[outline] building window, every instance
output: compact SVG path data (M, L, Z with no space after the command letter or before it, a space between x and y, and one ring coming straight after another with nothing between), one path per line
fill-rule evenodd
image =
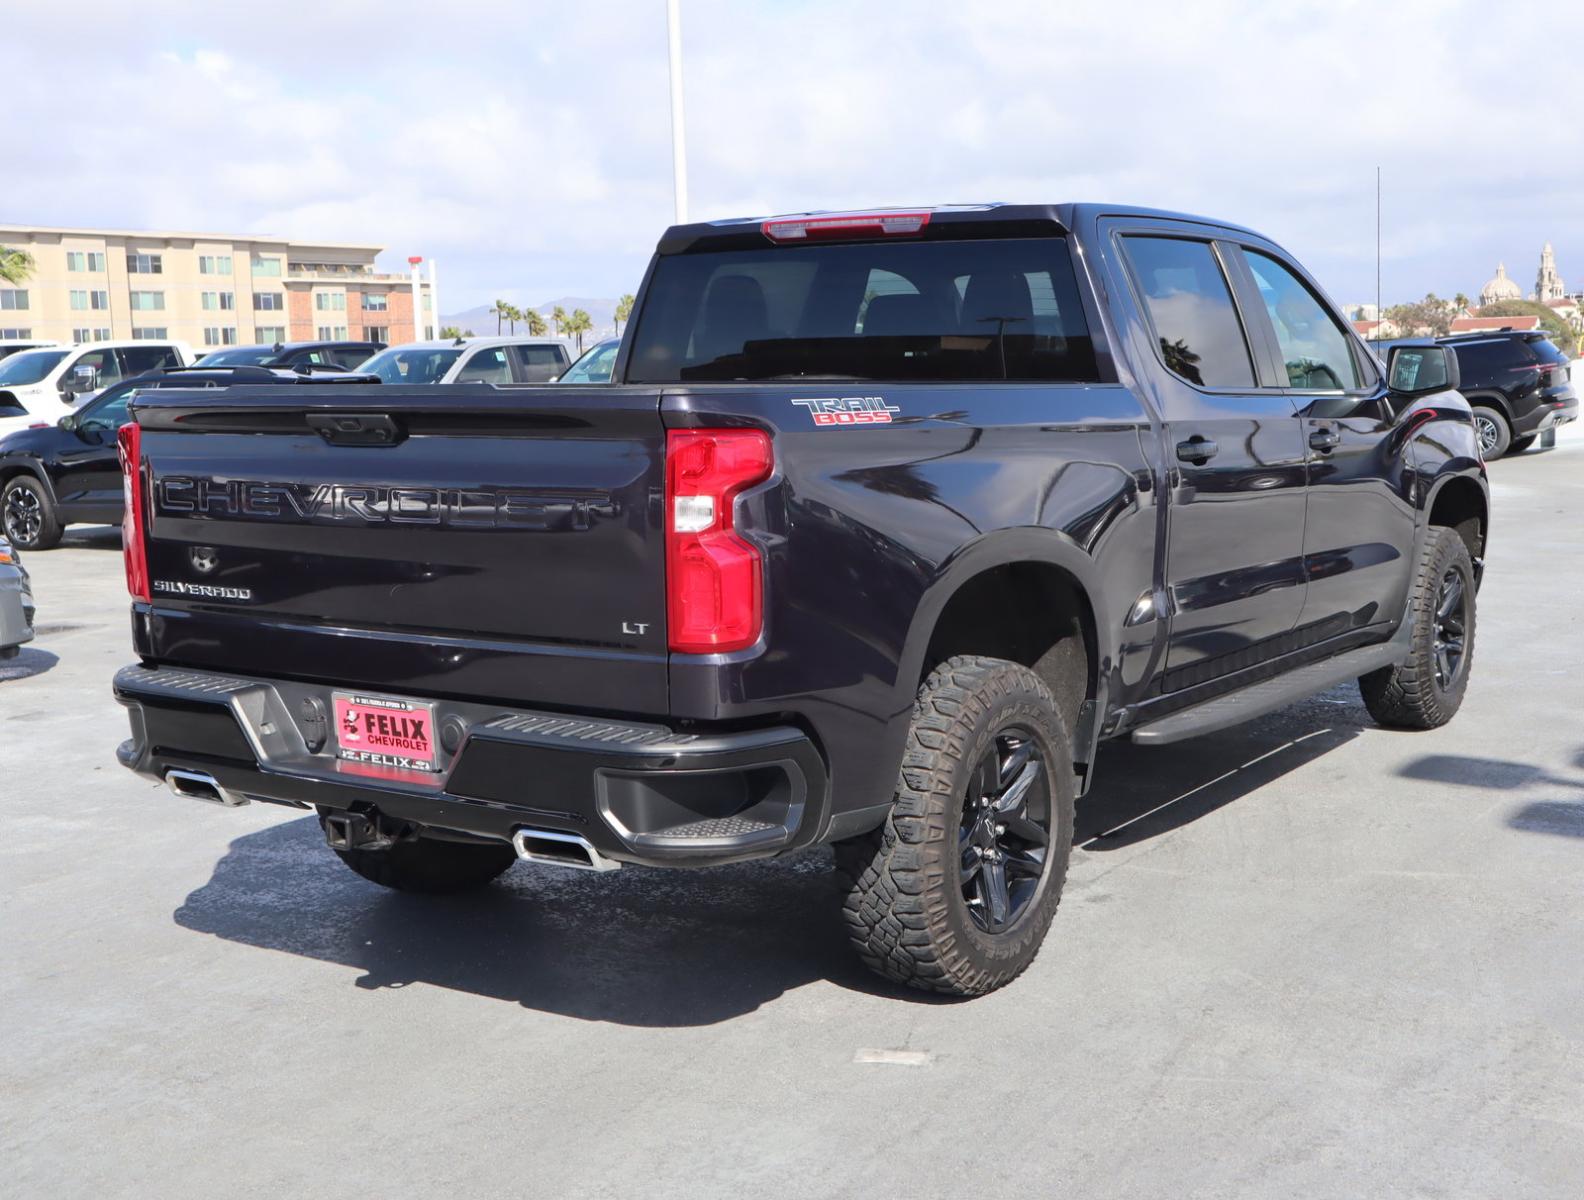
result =
M105 269L105 257L103 253L95 252L67 251L67 269L71 272L103 273Z
M348 326L318 326L317 331L318 340L348 340Z
M256 311L281 311L285 309L284 294L269 292L254 292L253 297L253 306Z
M329 293L321 292L315 294L315 308L319 311L346 311L346 294L342 292L335 292Z
M255 255L251 259L252 273L256 276L280 277L282 273L282 260L277 257L263 257Z
M233 270L233 261L231 255L199 255L199 273L207 275L231 275Z
M29 309L28 293L27 289L0 289L0 310L25 310Z
M165 307L165 300L163 292L151 291L131 291L130 296L130 308L135 311L163 311ZM96 303L93 307L101 307ZM102 292L95 295L103 295Z
M32 335L31 329L25 328L0 328L0 339L15 340L26 340L31 339Z
M168 327L146 327L144 328L133 328L132 335L133 340L168 340Z
M388 311L388 293L363 293L363 311L378 312Z
M259 343L272 345L282 343L286 340L284 327L258 326L256 330L256 339Z
M87 309L87 299L88 293L86 289L72 289L69 293L69 305L72 311L81 311Z
M155 254L127 252L127 269L129 274L162 274L162 255Z
M97 310L108 310L109 306L108 292L103 290L72 289L69 294L69 304L71 309L76 311Z
M365 340L389 343L389 326L365 326L364 331Z
M233 292L202 292L201 297L202 309L210 311L232 311L235 307L235 297Z
M205 346L228 345L237 344L237 329L233 325L223 327L204 327L204 342Z
M80 327L72 329L72 342L77 343L83 343L103 341L109 340L111 332L109 328L99 328Z

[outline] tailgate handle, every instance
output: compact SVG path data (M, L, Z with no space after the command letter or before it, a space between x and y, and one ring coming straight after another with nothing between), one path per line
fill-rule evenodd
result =
M307 415L308 425L321 435L327 443L334 445L373 446L394 446L402 440L403 432L392 417L386 414L350 413L317 413Z

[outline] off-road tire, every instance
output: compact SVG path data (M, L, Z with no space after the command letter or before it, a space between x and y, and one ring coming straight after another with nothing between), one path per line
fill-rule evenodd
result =
M24 474L13 478L0 493L0 532L17 548L23 550L47 550L57 545L61 539L62 527L47 490L34 476ZM19 493L25 493L37 514L37 531L27 536L12 531L12 521L8 518L12 507L20 498Z
M964 997L986 994L1016 979L1034 960L1057 910L1070 858L1075 790L1070 736L1052 692L1035 672L1015 663L987 657L961 656L944 661L926 680L918 693L897 783L894 808L883 826L871 834L836 845L837 861L847 887L843 913L852 943L867 966L886 978L924 990ZM1021 915L1004 932L988 933L973 924L959 878L959 828L972 772L995 738L1013 725L1033 732L1048 771L1049 829L1044 875Z
M1513 455L1523 453L1532 447L1538 439L1538 434L1532 434L1513 439L1509 445L1508 454Z
M1403 662L1371 672L1359 679L1359 688L1366 707L1378 725L1417 730L1436 729L1451 720L1461 706L1473 666L1477 608L1474 587L1474 570L1468 548L1456 530L1438 526L1429 528L1416 574L1410 616L1412 622L1411 653ZM1461 666L1448 689L1437 684L1434 648L1436 633L1436 608L1441 582L1449 570L1460 571L1468 599Z
M336 850L337 856L356 874L376 884L399 891L436 895L468 891L484 886L506 871L516 860L515 850L507 844L466 843L421 837L399 841L386 850L355 849L350 851Z
M1482 458L1488 462L1497 460L1507 454L1512 444L1512 435L1510 426L1504 414L1497 409L1487 405L1474 405L1473 412L1476 422L1477 437L1480 436L1478 422L1487 419L1494 428L1494 442L1487 450L1481 438Z

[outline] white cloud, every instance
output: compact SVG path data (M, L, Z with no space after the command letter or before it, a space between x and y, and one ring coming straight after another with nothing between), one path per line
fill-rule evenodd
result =
M683 0L692 197L697 217L888 203L1097 199L1187 208L1251 224L1290 246L1342 300L1374 292L1374 166L1384 166L1388 295L1477 289L1500 257L1526 283L1542 240L1554 240L1564 274L1584 279L1584 161L1568 95L1533 77L1537 24L1475 3L1164 2L863 5L833 0ZM413 251L442 261L449 308L502 295L519 300L631 290L670 211L669 124L662 0L616 0L587 10L501 0L439 8L412 0L279 0L270 10L170 0L72 6L26 0L8 6L13 112L27 114L7 144L3 216L33 223L230 229L383 243L397 262ZM1542 27L1553 41L1578 19L1553 8Z

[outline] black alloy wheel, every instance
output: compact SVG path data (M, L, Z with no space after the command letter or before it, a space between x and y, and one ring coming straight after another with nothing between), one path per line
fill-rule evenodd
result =
M1029 729L1014 725L996 733L971 775L959 829L959 883L973 924L987 933L1000 934L1017 923L1035 897L1047 867L1052 809L1048 773L1036 739Z
M1462 572L1455 566L1447 569L1441 579L1438 591L1434 619L1433 644L1435 679L1436 687L1443 692L1449 691L1460 678L1465 659L1465 637L1468 621L1468 593Z

